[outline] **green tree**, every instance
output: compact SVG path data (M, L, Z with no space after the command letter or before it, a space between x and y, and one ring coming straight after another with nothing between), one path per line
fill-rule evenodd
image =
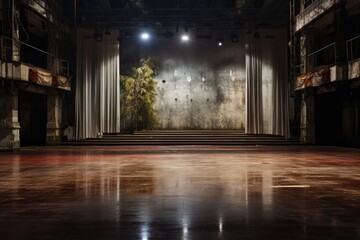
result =
M157 74L159 69L157 59L151 57L147 57L140 60L140 66L131 69L129 76L121 75L120 79L121 83L121 115L124 120L123 126L127 131L131 131L145 129L151 129L155 127L158 122L158 118L154 106L156 98L156 87L157 83L154 78Z

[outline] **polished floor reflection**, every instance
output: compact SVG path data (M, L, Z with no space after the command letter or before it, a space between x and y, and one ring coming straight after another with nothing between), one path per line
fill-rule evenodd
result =
M360 239L360 149L294 146L290 147L251 147L177 146L134 147L67 147L27 148L17 153L0 153L0 239L137 239L142 240L159 239L180 240L243 239Z

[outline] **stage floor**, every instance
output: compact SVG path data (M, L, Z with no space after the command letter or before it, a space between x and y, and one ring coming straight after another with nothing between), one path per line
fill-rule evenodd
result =
M62 239L104 239L147 240L154 239L181 240L242 239L272 239L276 240L313 239L360 239L360 149L326 147L282 146L144 146L73 147L58 147L25 148L15 153L0 153L0 239Z

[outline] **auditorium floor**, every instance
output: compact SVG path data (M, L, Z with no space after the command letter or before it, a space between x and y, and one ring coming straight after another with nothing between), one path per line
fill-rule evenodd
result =
M350 239L360 239L360 149L323 147L283 146L224 147L218 146L133 146L128 147L60 147L25 148L15 153L0 153L0 239L56 239L115 239L136 240L165 239L169 240L254 239Z

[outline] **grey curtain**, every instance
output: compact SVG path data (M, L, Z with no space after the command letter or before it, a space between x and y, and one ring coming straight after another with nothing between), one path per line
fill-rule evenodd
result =
M245 132L251 134L270 134L290 137L289 128L289 100L287 52L287 39L286 30L276 29L271 30L265 30L259 31L261 38L255 40L251 35L247 36L245 48L246 60L246 114L246 121Z
M245 55L246 84L246 124L245 129L246 133L253 134L262 134L263 132L262 90L262 56L261 39L252 39L251 36L247 36L245 48Z
M97 42L92 38L93 30L78 30L77 37L77 65L76 88L76 97L75 114L76 122L75 126L77 139L92 138L100 136L104 133L115 133L120 132L120 111L119 60L119 47L117 39L118 34L113 31L111 35L103 35L103 42Z

